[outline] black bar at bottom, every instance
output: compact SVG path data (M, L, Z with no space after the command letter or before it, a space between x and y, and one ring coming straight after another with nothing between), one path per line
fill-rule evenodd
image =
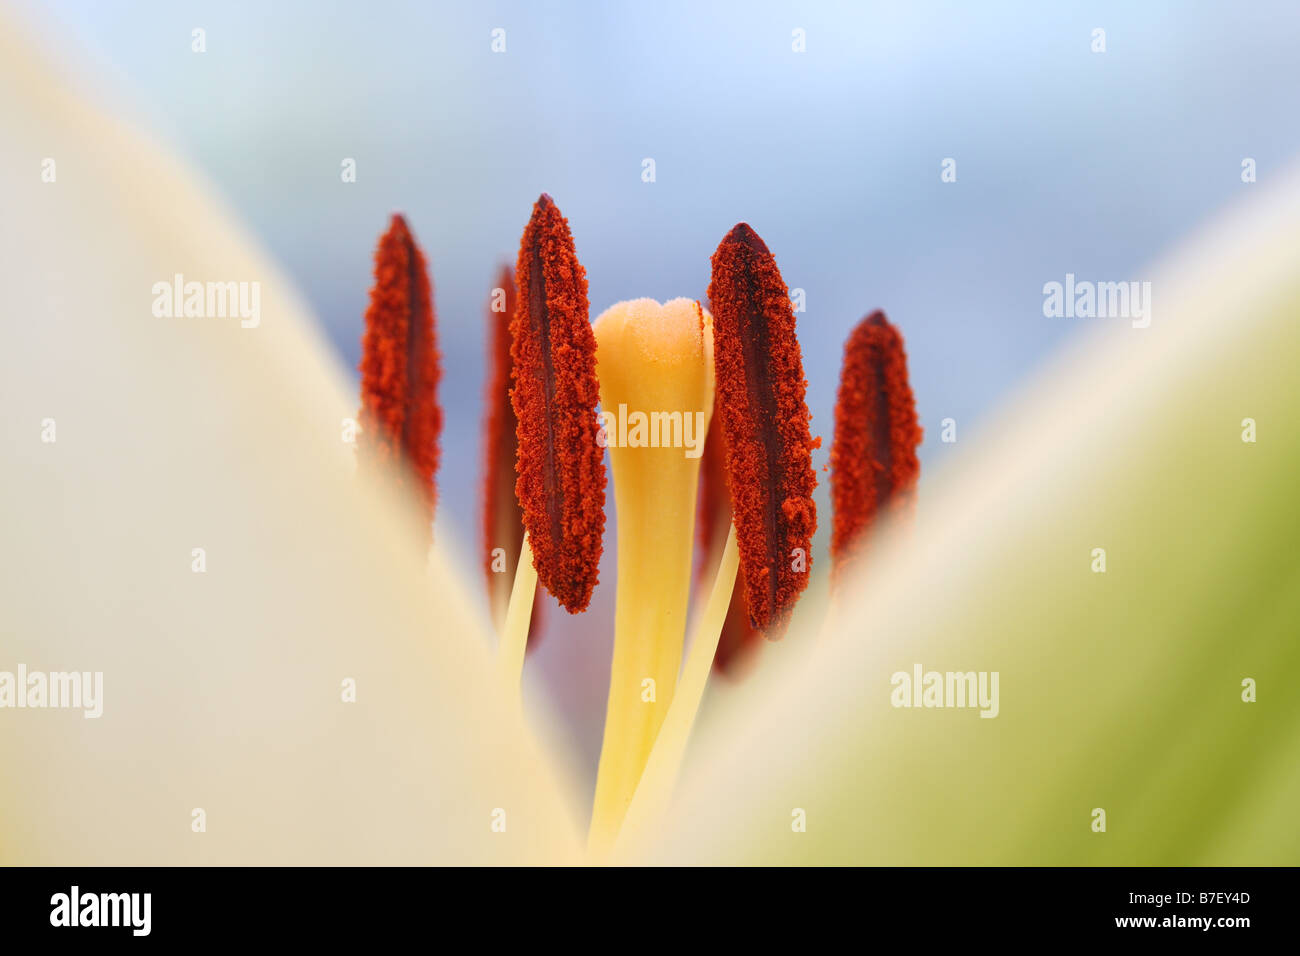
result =
M490 942L512 929L555 939L623 921L631 939L681 930L682 921L700 917L730 939L765 932L784 920L818 938L842 926L857 939L908 938L929 941L956 936L986 940L1129 936L1137 940L1204 938L1227 942L1258 931L1284 932L1294 911L1294 869L835 869L779 874L766 870L601 871L578 869L560 871L351 868L109 868L0 868L0 921L6 939L67 937L91 945L107 938L214 941L256 939L400 941L413 930L457 926ZM705 900L706 913L685 912Z

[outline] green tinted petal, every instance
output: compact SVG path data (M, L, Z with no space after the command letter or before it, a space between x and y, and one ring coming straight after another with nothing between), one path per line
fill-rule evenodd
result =
M1152 277L1153 322L1141 329L1121 319L1093 319L1089 339L1014 399L995 426L964 437L959 459L922 485L916 527L890 530L824 636L806 626L784 642L804 642L809 659L766 671L754 684L720 702L698 739L664 839L649 842L652 859L691 862L1103 864L1294 864L1300 861L1300 379L1300 184L1295 179L1205 232ZM999 715L981 719L978 709L892 707L891 675L915 666L942 672L999 672ZM1106 549L1106 572L1093 572L1093 548ZM1257 442L1242 442L1245 418L1256 420ZM1258 701L1242 702L1247 677L1256 681ZM1106 811L1106 832L1092 830L1096 808ZM806 815L806 833L791 828L799 809Z

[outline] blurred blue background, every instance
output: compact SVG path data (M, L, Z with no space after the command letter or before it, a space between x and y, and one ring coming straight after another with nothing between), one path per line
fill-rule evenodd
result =
M96 95L110 94L201 169L297 281L344 361L355 369L375 243L391 210L405 211L432 263L447 408L440 518L466 543L476 540L485 305L498 263L511 259L533 200L547 190L568 217L590 281L592 316L620 298L703 296L713 248L735 221L750 221L772 249L789 285L806 290L807 311L798 317L815 429L828 438L842 344L851 325L876 306L885 309L905 335L923 425L923 477L953 448L938 441L942 418L955 418L963 442L1004 396L1090 320L1043 318L1042 285L1070 273L1098 280L1142 279L1151 260L1244 191L1240 163L1252 156L1263 182L1300 151L1300 69L1296 64L1300 3L1159 3L537 3L147 2L106 4L83 0L16 0L22 12ZM550 665L589 671L598 685L570 716L601 711L608 656L587 654ZM957 183L940 182L941 161L957 162ZM342 183L339 164L356 159L357 182ZM206 30L206 53L190 51L194 27ZM492 29L505 29L506 53L492 53ZM1105 29L1106 53L1091 52L1096 27ZM641 181L646 157L656 161L656 182ZM806 53L792 50L794 29L806 31ZM612 566L596 594L612 598Z

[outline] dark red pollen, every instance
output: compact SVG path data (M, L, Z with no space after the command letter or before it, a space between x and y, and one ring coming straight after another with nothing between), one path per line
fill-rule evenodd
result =
M805 396L806 386L792 305L786 285L768 248L747 224L740 223L729 232L712 257L712 278L708 293L714 316L716 382L720 414L727 450L727 469L743 573L742 577L751 623L771 638L780 637L796 599L807 585L811 561L811 539L817 523L812 494L817 481L811 463L812 439Z
M832 503L833 507L831 551L834 575L838 579L856 556L871 524L885 511L910 501L920 472L916 450L923 438L908 377L907 360L902 337L880 310L860 321L845 344L844 360L835 413L835 433L830 455Z
M586 609L596 584L603 545L605 472L596 414L599 392L595 369L596 340L589 321L585 271L577 259L568 223L548 195L540 196L521 240L517 266L518 304L511 323L514 386L511 395L517 422L518 453L516 490L540 582L572 614Z
M403 217L395 214L376 251L374 274L362 343L359 455L366 464L391 466L401 462L400 472L407 477L422 504L430 535L436 500L435 476L438 466L442 413L436 397L441 374L432 291L426 262Z

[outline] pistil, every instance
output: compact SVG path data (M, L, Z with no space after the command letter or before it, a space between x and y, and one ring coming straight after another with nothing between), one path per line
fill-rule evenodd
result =
M689 596L699 460L687 447L660 442L658 447L609 442L618 519L618 569L615 641L605 727L591 823L591 845L598 856L613 844L675 692L681 660ZM663 305L643 299L611 306L595 323L601 402L606 410L625 407L651 415L679 413L683 422L699 414L707 420L713 405L712 319L693 301L679 298Z

